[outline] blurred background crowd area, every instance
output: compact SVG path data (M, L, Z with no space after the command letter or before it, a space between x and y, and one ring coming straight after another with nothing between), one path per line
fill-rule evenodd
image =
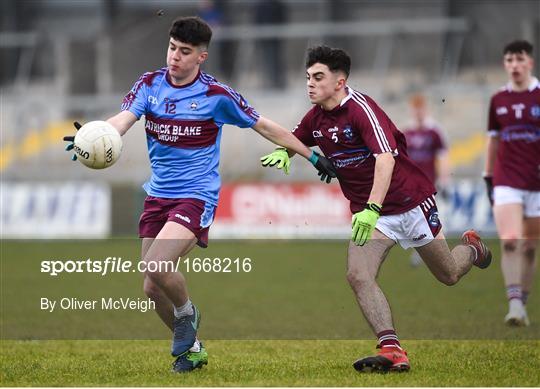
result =
M2 0L0 4L0 59L1 117L0 171L4 189L17 183L96 181L112 189L113 212L127 203L139 204L143 196L139 188L150 174L142 119L124 138L124 153L116 165L105 171L93 171L71 161L63 149L62 137L74 132L71 122L104 119L119 111L121 100L141 74L165 66L169 26L177 16L199 15L213 25L214 33L205 70L240 92L260 113L292 129L310 107L305 91L305 52L308 47L319 44L341 47L350 53L353 62L349 85L373 97L401 129L411 121L408 99L417 94L425 96L431 115L444 131L448 141L452 182L456 185L477 185L482 171L489 97L508 80L502 66L502 47L513 39L526 39L534 43L536 56L540 47L540 0L226 0L176 1L154 0ZM260 168L259 157L273 149L272 145L250 130L224 126L220 169L225 183L308 182L317 180L312 167L301 159L293 160L292 175L285 177L280 171ZM3 195L3 216L8 211L8 198ZM537 60L535 74L540 74ZM133 225L134 216L126 224Z

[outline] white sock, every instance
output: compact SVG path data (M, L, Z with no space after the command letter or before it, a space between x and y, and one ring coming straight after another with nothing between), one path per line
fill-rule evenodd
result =
M182 317L192 315L193 313L193 306L189 298L186 303L183 305L179 307L174 307L174 317L178 319Z
M521 300L515 298L510 300L509 301L509 310L512 311L516 310L520 311L524 309L524 306Z
M196 339L193 345L189 350L191 352L196 352L196 353L201 351L201 345L198 339Z

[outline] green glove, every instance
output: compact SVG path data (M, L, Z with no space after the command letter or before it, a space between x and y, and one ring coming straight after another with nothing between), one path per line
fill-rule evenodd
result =
M352 218L352 233L351 240L358 246L362 246L370 239L372 234L374 230L382 208L382 206L378 204L374 203L367 203L366 208L362 211L354 214Z
M260 158L263 167L270 166L274 166L277 164L277 169L282 169L288 176L290 168L290 159L286 149L281 147L278 147L271 153Z

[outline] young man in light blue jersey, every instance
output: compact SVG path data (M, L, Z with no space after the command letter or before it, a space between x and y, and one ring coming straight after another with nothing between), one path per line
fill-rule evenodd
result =
M327 159L311 151L286 129L257 113L240 94L199 69L206 60L212 32L207 23L196 17L182 17L171 26L166 68L143 74L123 100L121 112L107 120L123 136L143 114L152 174L143 187L147 193L138 233L142 239L142 258L146 263L176 262L196 245L207 247L208 231L213 220L221 182L218 171L221 130L224 123L244 128L251 127L268 140L289 150L293 150L307 159L316 167L322 179L329 180L336 175L333 166ZM176 358L172 369L177 372L190 371L207 363L207 353L197 338L200 316L198 309L190 301L184 277L180 272L145 272L144 291L155 303L158 315L173 332L172 355ZM74 137L65 137L68 142Z

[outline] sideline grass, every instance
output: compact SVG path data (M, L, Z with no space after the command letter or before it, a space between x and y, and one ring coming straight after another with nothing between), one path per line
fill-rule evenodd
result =
M374 341L215 341L209 341L206 345L209 352L209 365L192 373L179 375L170 372L171 357L166 354L170 343L162 341L2 341L1 368L1 386L402 386L538 386L540 382L539 341L405 341L413 367L409 373L393 374L359 374L350 365L357 358L373 351Z

